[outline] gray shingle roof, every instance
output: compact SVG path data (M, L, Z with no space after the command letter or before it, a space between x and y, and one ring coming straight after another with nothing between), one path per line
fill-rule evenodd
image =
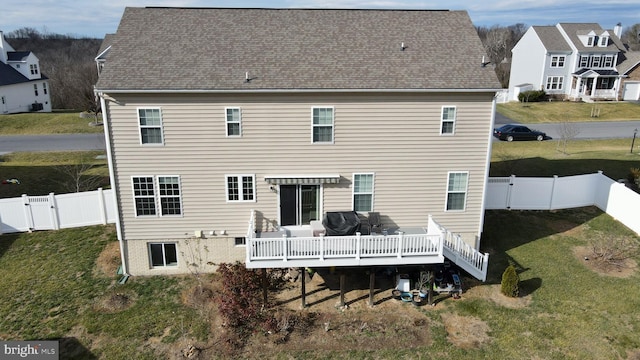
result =
M112 45L113 39L115 36L115 34L106 34L104 38L98 51L96 59L106 59L107 53L105 53L105 49L106 50Z
M7 52L7 57L8 61L26 61L26 58L32 53L29 51L22 51L18 52Z
M627 52L619 56L619 63L617 66L618 71L622 74L626 74L630 71L634 69L640 62L640 52L634 51L627 51Z
M31 81L11 66L0 62L0 86L10 85L28 82Z
M558 29L554 26L532 26L547 51L552 52L565 52L569 53L573 50L566 41Z
M599 24L595 23L559 23L565 31L572 42L576 47L579 53L590 52L590 53L609 52L618 51L620 50L618 46L619 40L613 31L609 30L610 39L612 40L607 47L601 47L597 46L589 47L584 46L578 37L578 34L586 34L593 30L598 36L605 31Z
M192 90L345 89L498 89L500 85L492 67L480 67L485 52L467 13L462 11L272 9L126 8L112 44L107 63L96 86L102 90ZM253 80L245 82L246 71ZM401 51L401 43L407 48Z

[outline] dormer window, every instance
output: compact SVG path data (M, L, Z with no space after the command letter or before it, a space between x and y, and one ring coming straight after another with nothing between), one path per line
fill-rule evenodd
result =
M608 36L602 36L600 39L599 46L602 47L606 47L608 44Z
M30 64L30 69L31 75L37 75L38 73L38 66L35 64Z
M589 36L587 40L587 46L591 47L592 46L594 45L595 37L596 36Z

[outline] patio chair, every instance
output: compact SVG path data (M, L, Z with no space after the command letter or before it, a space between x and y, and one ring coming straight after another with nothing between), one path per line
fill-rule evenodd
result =
M380 234L382 231L382 224L380 218L380 216L378 212L369 212L368 214L368 218L369 228L371 233L376 233Z

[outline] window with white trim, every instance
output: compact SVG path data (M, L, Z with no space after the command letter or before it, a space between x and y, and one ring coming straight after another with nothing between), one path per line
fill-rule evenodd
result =
M182 215L180 177L178 176L159 176L156 178L153 176L134 176L132 179L134 202L136 216L158 216L158 203L161 216Z
M551 67L554 68L560 68L564 67L564 65L566 57L564 56L552 56L551 61Z
M161 215L181 215L182 211L181 206L181 199L180 178L177 176L158 176L157 180L158 184L158 193L160 205Z
M141 144L163 144L162 120L162 116L160 108L138 108L138 118Z
M589 36L587 40L587 46L589 46L590 47L594 45L595 37L593 36Z
M605 57L604 55L603 67L612 68L613 66L614 56L612 55L606 55Z
M580 60L579 67L584 68L588 67L589 61L589 56L587 55L582 55L580 58Z
M225 109L226 115L226 129L228 137L241 137L241 108L229 108L231 107Z
M563 77L561 76L549 76L548 78L547 76L546 90L562 90L563 88Z
M39 95L38 90L37 84L32 85L34 86L34 92L35 96L38 96Z
M368 212L373 210L374 175L375 174L368 173L364 174L353 174L353 210L360 212Z
M443 106L441 114L441 134L453 134L454 132L456 117L456 106Z
M30 64L30 71L32 75L37 75L38 73L38 68L37 64Z
M174 267L178 265L177 247L177 243L149 243L149 249L151 268L161 267Z
M591 61L591 67L597 68L600 67L601 61L601 57L598 55L594 56L592 56Z
M333 107L312 107L312 143L333 143L334 137L334 111Z
M155 216L156 214L155 194L154 187L154 180L152 176L146 176L142 177L132 177L134 201L136 216Z
M235 237L234 240L234 245L237 246L246 246L246 237Z
M468 181L469 172L450 172L448 175L447 196L446 205L446 210L449 211L461 210L465 210Z
M255 175L226 175L226 186L227 202L255 202Z
M43 88L43 92L46 96L47 92L47 83L43 83L42 86Z

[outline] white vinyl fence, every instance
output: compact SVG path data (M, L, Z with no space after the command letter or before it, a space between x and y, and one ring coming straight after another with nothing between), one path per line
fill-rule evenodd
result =
M52 193L46 196L32 196L24 195L18 198L0 199L0 234L41 230L55 230L59 229L111 223L115 223L116 215L116 208L113 197L112 190L105 190L99 189L95 191L56 195Z
M487 194L485 204L486 210L497 209L528 210L550 210L572 208L587 206L596 206L640 235L640 194L598 172L594 174L562 177L544 178L494 177L488 179Z

